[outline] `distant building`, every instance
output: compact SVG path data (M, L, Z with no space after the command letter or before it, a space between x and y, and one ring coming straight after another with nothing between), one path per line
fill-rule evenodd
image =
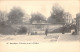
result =
M77 34L79 34L80 36L80 14L79 12L76 16L76 22L77 30Z
M75 18L73 19L72 20L72 24L76 24L76 18Z
M72 22L72 18L71 13L70 15L67 11L64 16L65 22L67 24L73 23Z

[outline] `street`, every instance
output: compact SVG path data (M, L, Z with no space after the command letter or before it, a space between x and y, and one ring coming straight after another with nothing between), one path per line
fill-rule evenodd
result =
M24 35L0 35L0 39L1 43L3 41L20 41L33 42L50 42L63 41L78 41L78 36L80 35L72 35L69 33L64 34L58 33L55 33L51 34L46 35L48 36L44 35L26 35L28 34Z

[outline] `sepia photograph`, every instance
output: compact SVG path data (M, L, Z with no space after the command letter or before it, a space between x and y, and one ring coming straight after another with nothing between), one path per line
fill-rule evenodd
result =
M56 47L56 48L52 48L48 50L43 52L49 52L49 50L50 50L50 52L54 52L55 51L55 52L71 52L72 51L72 52L79 52L80 51L79 49L80 49L79 45L80 46L79 42L80 43L80 1L79 0L68 0L66 1L66 0L21 0L19 1L19 0L12 0L10 1L10 0L0 0L0 45L4 47L5 45L8 45L6 47L8 46L9 47L10 45L14 47L14 50L15 48L19 48L19 45L26 48L25 46L26 45L26 46L32 45L32 46L30 46L30 49L27 47L29 49L26 51L22 49L22 51L21 52L37 52L38 51L39 52L40 51L41 52L40 50L35 51L36 50L36 47L38 47L40 49L41 47L38 47L38 46L40 46L40 44L42 44L41 46L43 46L43 48L41 50L43 50L43 48L45 48L44 46L46 46L47 48L48 49L48 47L50 48L49 45L53 47ZM58 43L58 42L74 42L74 43L70 44L69 45L66 45L67 43ZM8 50L4 51L4 49L2 47L0 47L1 50L0 50L0 52L8 52ZM73 48L72 47L70 48L70 47L68 47L66 48L64 47L65 45L68 46L70 45L70 46L73 46ZM62 47L65 48L65 50L63 50L61 49L61 50L59 48L61 48ZM9 52L11 52L11 48L9 49ZM60 47L58 48L57 46L60 45ZM30 51L30 49L32 50L34 50L34 51ZM35 46L36 45L35 49L33 46ZM12 51L12 52L16 52L16 51ZM47 44L47 43L50 43L50 44ZM64 45L64 46L62 46L62 44ZM15 46L18 46L18 47L15 47ZM51 50L54 49L54 51ZM68 50L68 51L65 51L65 50ZM75 43L76 41L77 43ZM44 44L42 44L43 42ZM58 49L58 51L56 49ZM69 51L69 49L71 50ZM69 48L69 49L66 49ZM33 44L35 44L33 45ZM39 45L37 46L37 45ZM7 49L5 48L5 49ZM72 50L72 49L74 49ZM17 44L18 44L18 45ZM24 45L23 44L24 44ZM54 44L54 45L53 44ZM64 44L65 44L65 45ZM76 45L77 44L77 45ZM23 46L22 45L23 45ZM53 46L52 45L53 45ZM74 46L73 46L74 45ZM13 48L12 48L13 49ZM34 49L33 48L34 48ZM59 50L60 50L60 51ZM18 52L19 52L19 51Z

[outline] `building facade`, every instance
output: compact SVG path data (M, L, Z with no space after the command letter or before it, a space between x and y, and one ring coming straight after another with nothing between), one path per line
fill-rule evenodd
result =
M72 18L71 13L70 15L67 11L64 16L65 22L67 24L73 23L72 22Z
M77 34L80 35L80 14L79 12L76 16L76 22L77 30Z

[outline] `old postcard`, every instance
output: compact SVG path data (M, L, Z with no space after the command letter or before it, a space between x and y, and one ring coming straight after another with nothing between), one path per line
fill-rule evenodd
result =
M80 52L80 1L78 0L0 0L0 52Z

